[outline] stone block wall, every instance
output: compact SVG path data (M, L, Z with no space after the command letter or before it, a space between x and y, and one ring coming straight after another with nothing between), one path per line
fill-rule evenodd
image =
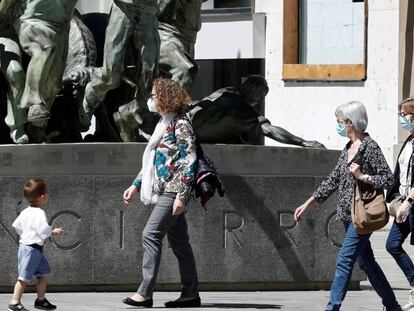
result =
M212 146L205 146L206 153L215 161L221 172L227 192L224 198L215 197L207 203L206 210L196 200L189 203L187 215L190 236L196 259L201 289L218 290L297 289L328 288L333 277L336 253L343 238L342 224L335 221L335 197L330 198L323 206L310 209L301 225L296 225L293 219L294 209L308 197L334 165L339 155L338 151L255 146ZM2 146L0 152L0 245L2 245L0 289L9 291L16 279L17 236L10 224L27 204L22 196L22 186L27 178L38 177L46 179L50 198L45 210L53 227L64 227L64 235L47 240L45 250L53 271L50 280L51 288L57 290L135 290L141 278L141 266L142 254L141 233L151 212L151 206L144 206L138 199L127 207L122 201L122 193L130 184L138 170L145 144L64 144L52 145ZM165 239L162 261L157 285L157 289L178 289L178 264ZM356 287L363 275L356 273L351 286Z

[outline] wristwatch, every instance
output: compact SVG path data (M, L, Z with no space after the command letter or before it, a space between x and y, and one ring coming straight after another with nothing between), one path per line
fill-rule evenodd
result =
M407 197L407 199L406 199L408 203L411 203L409 204L413 205L414 201L411 197Z

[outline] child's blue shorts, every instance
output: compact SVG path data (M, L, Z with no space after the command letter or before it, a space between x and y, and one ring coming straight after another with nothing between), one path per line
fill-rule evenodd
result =
M20 244L18 254L18 272L19 276L18 279L25 282L30 282L34 276L39 277L46 277L50 272L50 267L48 262L42 251L27 245Z

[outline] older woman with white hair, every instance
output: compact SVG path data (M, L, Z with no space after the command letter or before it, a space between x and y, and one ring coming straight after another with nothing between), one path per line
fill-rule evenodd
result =
M337 220L341 220L344 224L346 232L345 239L337 257L335 274L330 293L330 298L325 310L330 311L339 310L346 294L355 261L366 274L374 289L382 299L382 303L387 311L395 311L402 310L383 272L375 259L369 239L371 234L361 235L357 234L351 220L351 206L356 179L363 191L368 183L376 189L389 188L393 185L394 178L381 150L375 141L365 132L368 122L366 108L362 103L354 101L342 105L337 108L335 114L338 122L337 129L338 134L349 139L339 158L338 162L332 172L324 179L319 187L307 201L296 209L293 217L298 223L303 217L305 210L316 203L322 203L338 188L337 213Z

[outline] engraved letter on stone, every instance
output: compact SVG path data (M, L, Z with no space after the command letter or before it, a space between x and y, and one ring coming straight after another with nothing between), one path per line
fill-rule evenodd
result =
M228 234L231 234L237 239L235 232L240 231L244 225L245 219L244 221L244 217L240 216L240 215L233 211L225 211L224 214L224 239L223 243L225 249L227 246L227 242Z
M56 245L56 247L62 250L72 250L78 247L81 243L81 242L82 241L78 240L72 244L68 245L63 245L57 242L52 235L51 239L52 243ZM67 211L62 211L57 213L52 217L50 222L52 226L58 217L65 215L69 215L75 218L79 221L81 220L81 216L75 212L66 210ZM66 229L64 228L63 228L64 230Z

